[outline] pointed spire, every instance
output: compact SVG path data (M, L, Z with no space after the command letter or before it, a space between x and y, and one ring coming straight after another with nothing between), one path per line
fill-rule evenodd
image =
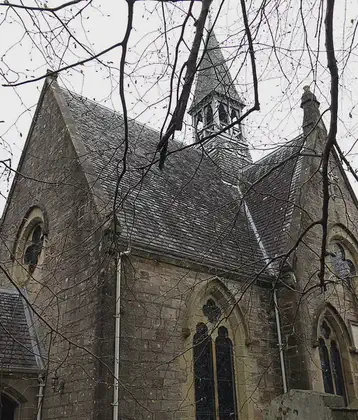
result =
M199 67L195 91L194 98L189 111L190 114L202 100L213 93L216 93L243 105L243 102L236 90L226 62L223 55L213 29L210 24L210 28L205 43L205 52Z

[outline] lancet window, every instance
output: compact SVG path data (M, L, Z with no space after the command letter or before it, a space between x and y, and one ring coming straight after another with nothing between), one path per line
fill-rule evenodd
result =
M206 125L209 125L213 123L213 110L211 104L208 104L205 108L206 121Z
M216 329L215 325L220 318L221 312L213 299L209 299L203 307L203 314L207 317L208 323L201 322L197 324L193 342L194 376L196 413L196 420L238 420L236 395L234 357L233 350L233 343L229 336L229 331L225 326L221 325Z
M21 287L28 287L34 277L38 280L41 273L39 267L43 264L45 241L47 226L43 212L40 208L34 206L29 209L24 218L18 232L13 251L14 259L13 270L12 274L17 284ZM38 286L41 284L37 281L31 283Z
M199 112L196 118L196 128L199 133L203 128L203 119L202 114L203 113Z
M318 338L320 360L324 387L326 393L334 394L343 396L346 400L346 395L345 388L343 368L340 347L339 341L333 328L327 319L324 317L319 326L319 340Z
M239 112L235 109L233 108L231 111L231 122L232 122L236 121L239 117Z
M220 122L224 124L228 124L228 114L227 107L222 103L220 103L218 108L219 118Z
M32 274L36 268L42 250L43 244L43 238L42 227L38 224L31 232L27 241L24 254L24 264L28 267L28 271Z

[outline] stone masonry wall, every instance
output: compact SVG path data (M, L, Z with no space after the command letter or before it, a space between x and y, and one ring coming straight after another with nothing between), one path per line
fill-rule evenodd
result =
M126 260L122 290L121 329L121 366L120 377L121 387L120 410L122 419L143 419L172 420L176 419L189 420L195 419L193 377L192 372L192 342L195 331L195 318L203 316L200 295L212 296L211 289L212 283L216 285L213 290L230 290L232 295L238 299L238 307L229 306L234 313L239 308L242 315L241 320L235 321L230 314L229 321L236 344L235 351L236 377L241 419L261 419L265 408L273 398L282 392L279 370L277 340L275 334L273 307L269 289L254 286L241 297L242 284L238 281L222 281L214 280L212 275L202 273L168 262L150 260L132 255ZM243 332L244 322L247 329Z
M18 229L28 209L32 206L39 206L48 217L48 234L44 250L44 262L35 272L36 279L31 280L28 289L36 290L36 294L30 292L29 298L36 313L34 317L39 334L45 362L46 384L42 419L65 419L87 420L96 416L98 394L97 390L101 385L100 373L103 368L99 343L101 318L100 307L102 293L106 293L104 286L108 261L100 257L100 235L97 231L98 223L88 189L66 127L52 90L50 88L46 93L33 130L20 171L3 223L1 234L1 264L11 272L12 266L11 254ZM63 389L59 392L51 390L52 378L55 374L59 379L59 384L63 383ZM8 280L3 276L0 281L10 287Z
M333 278L334 282L328 284L326 291L320 288L318 275L322 235L322 227L318 224L308 232L304 239L294 253L291 261L296 282L290 284L290 288L283 287L280 292L280 304L284 326L283 334L286 347L286 360L291 388L311 389L322 392L323 384L317 345L315 343L314 331L319 311L329 303L339 312L349 332L350 326L348 322L358 320L356 301L357 281L353 279L353 292L341 281L337 281L332 275L329 255L326 259L326 280ZM317 157L306 158L306 170L301 182L299 206L296 210L296 216L299 222L294 225L291 234L293 244L301 233L313 222L322 219L322 174L320 170L321 159L320 155L322 146L325 140L325 130L317 129L308 140L308 144L316 151ZM349 241L357 251L354 238L358 238L358 212L357 207L338 167L337 162L332 155L329 169L331 182L330 189L329 226L328 239L332 237L333 229L341 229L342 235L342 243L349 248ZM349 402L353 400L357 394L356 384L358 372L357 355L350 347L352 343L345 343L347 354L342 356L349 367L346 373L346 382ZM351 235L347 243L348 236L343 233L347 228ZM355 255L355 263L357 268L358 255ZM331 245L328 240L328 252Z

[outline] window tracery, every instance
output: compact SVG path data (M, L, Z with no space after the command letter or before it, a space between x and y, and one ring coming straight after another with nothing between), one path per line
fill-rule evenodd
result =
M229 330L221 324L217 329L215 324L220 320L221 310L213 299L208 299L202 308L202 312L209 322L209 326L214 326L209 334L208 324L200 322L196 325L196 332L193 339L194 383L195 392L196 420L238 420L237 409L235 378L235 372L233 348L233 343L229 336Z
M323 318L319 327L320 336L318 340L319 352L324 388L324 392L343 396L346 400L346 393L345 388L343 368L340 348L339 347L339 341L333 328L327 319Z
M13 276L19 287L29 286L30 280L36 277L37 281L41 275L39 268L43 262L44 254L43 252L45 245L48 228L47 218L43 211L38 207L34 206L29 209L24 218L19 229L14 246L13 257L14 261L13 268Z
M202 311L203 309L203 314L207 317L208 321L212 323L218 320L221 314L221 312L220 308L216 305L216 302L212 299L208 299L208 301L203 306Z
M335 242L332 247L332 267L334 271L338 278L342 280L349 280L356 275L356 270L355 265L343 246L339 242Z
M27 241L24 254L24 259L23 263L28 267L28 271L32 274L35 270L39 260L40 255L42 251L43 243L43 234L41 225L38 224L31 232Z

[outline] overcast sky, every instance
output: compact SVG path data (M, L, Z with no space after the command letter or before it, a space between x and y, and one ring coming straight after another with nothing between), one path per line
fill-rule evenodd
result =
M319 26L319 0L304 1L306 9L300 14L298 1L269 2L259 31L254 37L259 77L260 111L246 122L246 132L255 159L300 132L302 113L299 106L304 84L311 85L321 103L322 111L328 107L329 84L324 47L324 28ZM12 10L0 5L0 67L3 84L29 80L45 73L47 68L57 69L89 55L81 46L96 53L120 41L123 37L127 19L126 0L100 2L95 0L76 17L77 8L73 6L69 11L57 13L60 20L49 14L31 14L20 9ZM136 3L126 69L126 90L130 115L156 128L160 128L168 106L169 84L176 43L189 2L165 3L143 0ZM338 134L343 150L347 151L354 165L358 168L355 143L358 135L358 72L357 39L352 41L358 14L357 0L337 1L335 23L335 44L340 75L340 122ZM39 81L17 87L0 87L0 110L1 158L12 158L12 167L16 168L43 82ZM63 72L59 79L59 84L121 112L118 88L118 71L121 49L116 48L97 61ZM238 0L225 0L215 27L238 91L249 105L254 101L250 66L246 59L247 45L240 45L242 38L242 21ZM179 65L186 60L194 32L191 21L185 36L186 44L181 44ZM59 1L38 2L27 0L26 5L46 4L50 7L63 3ZM257 23L255 0L249 9L249 19ZM1 182L0 191L4 198L9 190L8 182ZM186 126L179 138L191 139L190 127ZM212 14L213 21L222 0L214 0ZM61 23L72 17L66 28L73 34L71 39ZM198 4L193 8L196 16L200 8ZM0 209L5 204L1 198ZM306 31L302 30L304 19Z

